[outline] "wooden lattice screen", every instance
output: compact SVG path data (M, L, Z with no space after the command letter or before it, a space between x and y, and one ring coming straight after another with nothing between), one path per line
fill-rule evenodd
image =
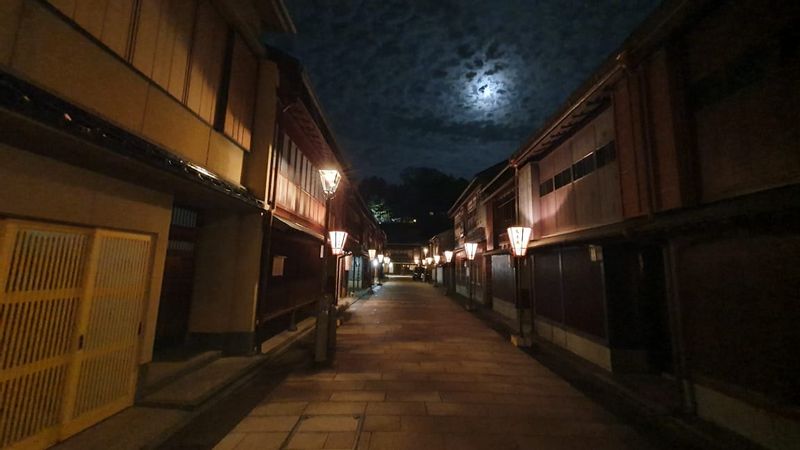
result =
M136 378L136 358L140 342L142 309L150 276L151 237L146 235L0 219L0 377L0 447L44 448L132 404Z

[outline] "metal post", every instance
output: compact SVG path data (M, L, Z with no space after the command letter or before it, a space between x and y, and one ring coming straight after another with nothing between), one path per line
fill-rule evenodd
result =
M330 219L330 197L326 197L325 208L325 219L321 253L322 259L322 266L321 293L318 305L317 317L315 333L315 362L320 363L325 362L328 358L328 330L330 310L330 302L327 290L328 267L327 266L329 221Z
M467 309L471 311L473 309L473 305L474 285L473 287L474 279L474 260L469 260L469 296L468 305Z
M524 340L524 330L523 317L524 311L521 304L520 293L520 289L521 285L520 280L520 258L512 255L514 262L514 275L515 287L514 285L516 305L518 310L519 324L519 328L520 338Z
M334 292L332 305L330 313L328 317L329 322L328 329L328 353L333 354L336 347L336 335L338 323L338 303L340 287L338 276L340 272L340 262L345 255L336 256L336 261L335 268L336 272L334 276Z

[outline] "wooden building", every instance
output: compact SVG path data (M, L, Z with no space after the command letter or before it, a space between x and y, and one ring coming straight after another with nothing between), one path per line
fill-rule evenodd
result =
M507 162L503 161L476 174L448 212L448 216L454 220L454 254L453 258L455 270L455 292L485 305L491 305L491 293L487 288L487 271L488 263L484 257L489 241L486 210L483 197L483 188L508 166ZM478 243L478 255L472 263L468 261L464 247L465 243Z
M332 166L346 172L334 140L301 70L261 44L263 32L295 32L281 1L177 0L150 1L6 0L0 3L0 319L1 446L47 447L131 405L155 356L182 346L220 350L228 354L253 354L276 329L271 324L311 301L312 293L299 287L302 280L316 279L317 293L321 290L319 250L324 207L314 169ZM346 177L333 203L332 223L352 233L351 249L357 256L368 241L384 239Z
M800 52L796 33L800 12L796 3L747 1L665 2L624 44L509 161L516 171L518 210L516 222L534 228L528 256L533 327L539 339L569 351L613 373L643 395L659 390L659 407L688 412L732 430L768 448L790 448L799 442L797 360L800 278L796 262L800 241Z

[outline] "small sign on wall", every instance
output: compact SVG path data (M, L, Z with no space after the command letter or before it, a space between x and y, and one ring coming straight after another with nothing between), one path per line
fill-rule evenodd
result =
M590 260L593 262L601 262L603 259L602 246L590 245L589 248Z
M272 269L272 276L278 277L284 275L284 268L286 256L278 255L273 256Z

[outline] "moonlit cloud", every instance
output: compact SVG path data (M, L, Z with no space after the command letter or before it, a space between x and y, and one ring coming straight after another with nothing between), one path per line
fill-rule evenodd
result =
M466 177L508 156L562 104L572 91L611 53L658 2L654 0L598 1L460 0L290 0L286 2L298 28L297 36L265 36L266 41L298 57L305 65L347 157L359 176L379 175L392 180L406 166L430 166L452 174Z

